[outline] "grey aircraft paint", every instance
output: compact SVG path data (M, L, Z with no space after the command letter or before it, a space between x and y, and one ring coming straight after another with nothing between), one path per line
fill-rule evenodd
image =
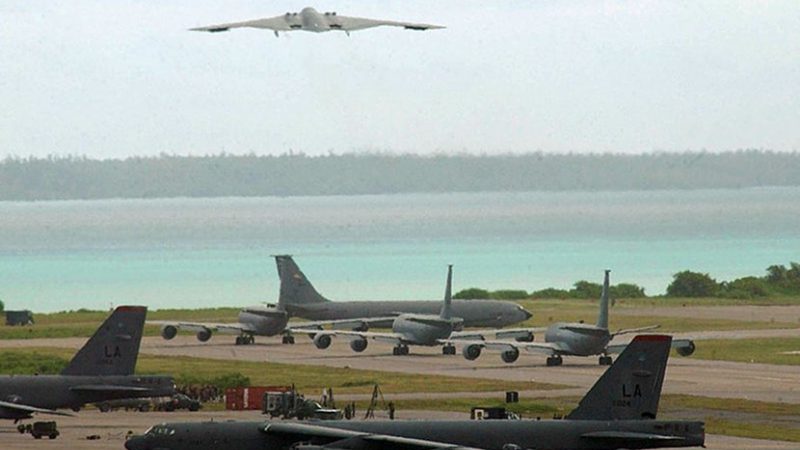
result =
M234 28L252 28L272 30L276 37L282 32L299 30L317 33L332 31L343 31L349 35L350 32L381 26L391 26L400 27L411 30L417 30L440 29L445 27L435 25L416 23L381 20L343 16L333 12L321 13L311 7L307 7L298 12L289 12L275 17L192 28L191 31L221 32Z
M133 375L138 355L147 308L139 306L120 306L109 316L59 375L14 375L0 377L0 418L17 420L31 417L33 413L59 414L55 409L66 408L77 410L85 404L113 399L173 395L175 388L173 378L166 376L141 376Z
M280 283L279 303L283 303L291 315L311 320L337 320L395 316L401 314L415 314L434 315L440 313L441 301L405 301L381 300L359 301L331 301L320 294L303 273L290 255L275 256ZM522 322L530 318L531 314L519 305L513 302L492 300L452 300L451 315L463 319L465 327L485 327L498 328ZM384 323L377 323L372 326L390 327L392 320L388 320Z
M595 449L687 447L703 446L704 442L704 423L695 421L667 421L655 420L671 342L670 336L649 335L636 337L581 401L578 407L565 420L403 421L246 422L167 423L154 426L143 435L130 438L125 445L128 450L167 450L233 448L240 450L256 449L287 450L294 447L309 450L368 450L376 448L404 448L408 450L453 449L517 450L522 449Z
M609 286L610 270L605 270L604 279L599 306L597 323L594 325L582 323L567 323L561 322L552 324L544 330L544 343L532 342L488 341L481 341L465 344L463 348L463 355L467 360L476 360L480 355L482 348L496 349L501 351L502 360L507 363L514 363L518 358L521 350L544 353L548 355L547 366L557 366L562 364L562 356L587 356L600 355L599 360L600 365L611 365L612 359L609 354L618 353L624 350L626 344L609 345L613 338L620 335L648 331L658 327L654 326L611 332L608 327L609 321ZM672 346L683 356L689 356L695 351L695 345L693 341L686 339L672 340Z
M448 340L452 337L454 332L463 329L463 319L452 316L452 264L448 268L444 298L438 315L412 314L401 314L393 318L391 325L391 333L356 331L319 331L312 340L317 348L324 349L330 346L332 336L343 335L351 339L350 345L355 352L363 352L367 347L367 339L376 339L396 344L393 353L397 355L409 354L408 345L434 346L443 345L443 353L448 354L455 354L455 348Z

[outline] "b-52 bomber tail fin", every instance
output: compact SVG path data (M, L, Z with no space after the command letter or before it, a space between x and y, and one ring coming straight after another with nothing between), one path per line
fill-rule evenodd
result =
M275 255L276 264L280 281L279 305L286 307L286 305L300 305L329 302L328 299L319 294L294 261L291 255Z
M622 420L655 419L660 398L664 376L671 346L671 336L661 335L638 335L624 350L613 365L604 373L580 402L578 407L568 415L566 419L581 420Z
M120 306L107 318L94 334L72 359L68 365L60 374L65 375L102 376L119 375L133 375L137 360L147 308L143 306Z

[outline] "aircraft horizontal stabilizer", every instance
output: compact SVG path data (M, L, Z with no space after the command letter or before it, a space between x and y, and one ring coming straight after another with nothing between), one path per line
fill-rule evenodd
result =
M625 334L640 333L654 330L660 328L660 325L654 325L650 326L643 327L630 329L623 329L619 330L612 334L612 337Z
M39 413L55 415L66 416L74 416L74 414L44 408L40 408L32 406L10 402L0 401L0 409L4 409L24 413Z

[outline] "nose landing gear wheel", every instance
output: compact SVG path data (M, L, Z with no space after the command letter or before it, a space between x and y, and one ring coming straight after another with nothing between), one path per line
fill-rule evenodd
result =
M599 357L599 365L604 366L609 366L611 365L613 361L611 356L604 355Z
M442 354L445 355L454 355L456 354L456 350L455 346L451 344L448 344L442 347Z
M398 345L393 348L393 355L398 356L403 355L407 355L409 354L409 350L408 346L404 345Z
M283 336L282 339L282 343L285 344L293 344L295 343L294 336Z

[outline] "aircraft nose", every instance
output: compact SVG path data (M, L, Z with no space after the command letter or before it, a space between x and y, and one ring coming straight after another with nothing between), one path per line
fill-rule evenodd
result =
M133 436L127 440L124 445L127 450L146 450L147 448L144 437L142 436Z
M527 320L533 317L532 313L523 308L522 310L521 308L521 313L522 311L525 317L523 320Z

